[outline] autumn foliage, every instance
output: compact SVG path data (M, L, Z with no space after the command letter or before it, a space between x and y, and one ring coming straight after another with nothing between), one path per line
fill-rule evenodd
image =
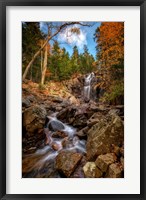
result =
M95 37L97 45L97 62L98 68L100 72L101 77L107 92L106 95L107 97L109 93L110 95L115 94L115 90L114 85L119 85L118 91L120 91L120 95L118 92L116 94L121 96L121 95L124 91L123 87L124 67L124 23L122 22L103 22L100 27L96 29ZM115 95L113 95L114 97L115 99Z

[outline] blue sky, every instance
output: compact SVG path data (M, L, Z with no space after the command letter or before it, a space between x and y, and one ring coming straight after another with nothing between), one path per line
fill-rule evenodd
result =
M80 33L79 35L70 33L70 28L72 27L69 27L64 30L56 36L56 38L59 43L61 48L63 48L63 47L68 51L70 55L72 55L73 47L76 45L78 48L79 53L83 53L83 46L86 45L87 45L90 54L92 54L95 58L96 56L96 44L93 38L94 36L95 30L99 27L101 23L99 22L92 23L88 22L85 23L92 24L92 26L91 27L76 25L72 25L75 27L81 28L80 29ZM47 29L46 30L46 26L44 22L40 22L40 27L42 31L46 33ZM57 22L56 25L58 24Z

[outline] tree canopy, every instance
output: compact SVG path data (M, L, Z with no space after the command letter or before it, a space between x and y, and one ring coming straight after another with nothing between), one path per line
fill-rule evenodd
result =
M106 95L110 100L115 99L115 97L122 96L123 98L124 94L124 43L124 23L122 22L103 22L100 27L97 28L95 34L95 38L97 45L96 47L97 51L97 63L99 72L102 78L103 83L105 88L107 92Z

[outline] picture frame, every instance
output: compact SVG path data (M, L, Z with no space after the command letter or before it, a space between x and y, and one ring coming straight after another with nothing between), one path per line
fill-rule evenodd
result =
M109 199L126 200L130 199L141 200L146 200L146 191L145 189L146 173L145 169L146 165L146 138L145 134L146 130L146 108L145 104L146 100L146 91L145 93L146 85L146 80L145 82L146 75L145 69L146 61L145 63L146 49L146 1L144 0L90 0L92 1L87 0L73 1L63 0L57 1L59 0L45 0L41 1L33 0L28 1L22 0L14 0L16 1L10 0L6 0L4 1L0 1L0 10L1 8L0 17L0 45L1 64L0 67L0 197L2 200L13 199L29 199L27 200L36 199L73 199L71 200L78 199L92 199L92 198L105 200ZM140 194L47 194L6 194L7 177L6 170L9 166L7 166L6 161L6 142L7 120L8 108L6 106L6 102L10 100L6 98L7 92L7 82L6 71L7 73L6 64L6 18L6 10L7 6L139 6L140 8Z

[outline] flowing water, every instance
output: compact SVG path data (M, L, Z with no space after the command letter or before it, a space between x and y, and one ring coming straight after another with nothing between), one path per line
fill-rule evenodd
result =
M57 155L61 152L59 151L65 150L74 152L78 152L84 155L86 154L86 141L84 140L80 140L76 135L76 129L64 123L57 119L56 114L58 113L54 113L53 115L47 117L45 123L44 132L46 136L45 144L44 148L38 149L35 153L31 154L24 155L23 158L22 169L23 167L23 177L27 177L32 178L30 177L43 178L44 177L49 178L47 177L54 178L60 178L60 174L58 172L55 168L55 162ZM85 78L84 87L84 97L85 101L89 101L90 100L91 92L91 82L94 77L94 73L92 72ZM56 133L62 135L54 136Z
M93 72L91 73L85 78L84 87L84 98L87 102L88 101L90 100L91 90L91 82L94 77L94 73Z
M60 174L56 171L55 166L55 159L61 150L65 150L69 151L78 152L84 154L86 153L86 141L84 140L80 140L76 135L76 129L62 122L56 118L55 114L52 116L48 116L49 121L48 122L44 129L44 131L46 135L46 145L43 149L38 149L35 153L31 154L25 155L23 159L23 177L51 177L55 178L53 177L59 178ZM66 136L65 138L54 138L53 135L55 132L60 131L67 135Z

